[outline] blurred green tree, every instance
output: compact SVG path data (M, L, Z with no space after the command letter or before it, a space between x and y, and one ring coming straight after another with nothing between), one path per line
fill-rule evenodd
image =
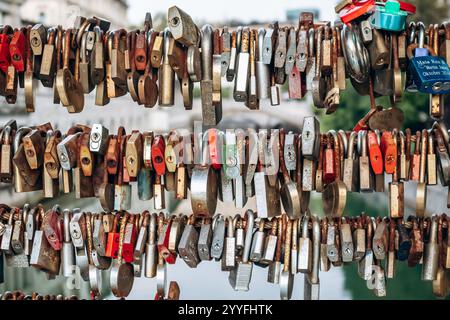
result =
M450 6L447 0L426 0L428 1L420 0L409 0L408 2L416 6L416 14L412 17L416 21L422 21L425 25L429 25L431 23L437 23L442 22L448 18L449 14Z

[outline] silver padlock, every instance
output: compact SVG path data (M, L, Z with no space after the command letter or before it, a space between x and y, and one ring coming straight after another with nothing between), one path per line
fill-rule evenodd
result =
M254 262L258 262L261 260L263 253L264 249L265 237L264 227L265 219L261 218L259 222L259 227L257 231L253 234L253 238L251 250L250 255L250 260Z
M224 247L225 231L225 220L223 216L224 215L219 214L214 217L213 222L213 233L211 246L210 253L211 257L217 260L221 259Z
M229 277L229 281L234 290L239 291L248 291L251 280L253 264L249 259L252 240L252 233L254 225L254 214L252 210L247 210L246 215L247 220L246 231L245 243L241 262L240 260L236 268L237 269L231 269Z
M319 221L317 217L312 217L312 232L313 236L312 263L312 267L311 272L305 275L304 286L304 300L319 300L320 292L319 268L320 266L320 245L321 241L320 237L321 235Z
M439 247L437 243L438 231L438 216L434 215L431 219L431 223L429 241L425 244L424 249L423 259L422 274L422 280L427 281L431 281L435 280L437 276L437 272L439 264Z
M115 185L114 200L114 209L117 211L130 210L131 208L131 204L132 186L128 184L124 184L120 185Z
M309 232L308 225L311 220L310 216L305 215L302 220L302 231L301 236L299 242L299 253L297 267L298 265L298 271L302 273L310 273L312 268L312 242L309 236Z
M256 69L257 91L257 96L259 100L268 99L270 95L270 72L269 65L263 62L264 49L263 44L266 32L264 28L258 28L258 44L259 44L257 53L256 64Z
M263 51L262 60L264 64L270 65L272 61L273 53L275 49L275 42L277 38L278 32L278 22L274 22L274 23L269 25L269 27L265 33L264 38L264 42L258 44L263 47Z
M302 156L308 159L311 160L317 159L319 154L320 140L320 124L318 120L314 117L305 117L303 123L301 139L302 139Z
M106 153L108 147L109 135L109 131L107 128L100 124L93 124L90 135L89 147L91 152L98 153L102 155Z
M197 246L198 250L199 259L203 261L207 261L211 260L210 251L211 244L212 238L212 231L211 224L209 219L204 219L200 229L200 232Z
M196 268L199 263L200 263L200 259L198 253L197 245L199 237L199 232L195 229L194 225L194 214L189 219L187 224L184 229L180 240L178 246L178 252L187 265L192 268Z
M74 272L75 262L75 256L74 247L71 240L70 229L70 210L66 209L63 212L63 218L64 238L63 245L61 251L61 262L62 268L61 272L64 277L68 277L73 276Z
M77 166L78 156L78 145L77 143L78 137L83 133L79 132L68 136L57 145L57 152L61 167L65 170L68 171Z
M238 54L236 69L236 76L234 90L234 100L238 102L247 102L247 87L249 76L249 63L250 57L249 50L250 32L248 28L244 28L242 32L242 36L240 48L240 52Z
M158 252L156 244L156 231L157 227L156 220L156 214L151 214L148 226L148 235L145 250L145 274L144 274L146 278L154 278L156 275L156 270L158 259Z
M350 225L345 219L341 224L340 229L340 236L342 251L342 261L345 262L349 262L353 261L354 253L354 249L352 235Z
M225 251L222 257L222 271L229 271L236 267L236 247L235 226L233 220L233 218L229 216L227 219L227 235L225 239Z
M271 230L269 234L266 239L266 244L264 250L264 252L259 262L263 264L269 264L273 262L275 257L275 253L277 245L277 229L278 223L277 218L272 218L271 223L272 225Z

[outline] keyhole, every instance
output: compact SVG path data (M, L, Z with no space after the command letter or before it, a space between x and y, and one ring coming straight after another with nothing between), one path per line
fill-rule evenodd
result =
M85 165L90 165L91 162L89 158L85 157L82 158L82 163Z
M178 25L180 21L181 20L177 17L175 17L170 20L172 21L170 21L172 26L174 27L178 26Z

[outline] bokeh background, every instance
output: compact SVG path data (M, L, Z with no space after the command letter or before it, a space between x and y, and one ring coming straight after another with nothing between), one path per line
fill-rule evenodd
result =
M275 20L297 24L299 13L303 11L313 11L317 19L334 21L336 17L334 11L335 0L308 1L304 0L296 1L287 0L267 1L250 0L204 1L185 0L175 1L113 0L79 1L59 0L0 0L0 24L9 24L17 26L40 22L48 26L61 25L65 27L71 27L76 16L100 16L112 21L112 28L124 27L128 28L141 27L146 13L151 11L155 29L161 30L165 27L167 9L175 4L190 14L198 25L209 23L217 27L245 24L267 24ZM65 109L51 103L53 91L39 87L36 93L36 113L26 115L22 91L15 106L0 100L0 123L15 117L20 125L52 122L55 128L65 131L74 123L90 124L99 122L105 125L113 132L122 124L128 129L166 131L172 128L192 128L193 121L201 119L199 90L197 86L193 111L184 111L179 93L173 107L145 109L133 103L129 96L114 100L105 107L94 106L94 96L87 96L85 108L81 114L69 115ZM325 116L313 108L309 93L302 101L287 101L287 91L282 89L282 105L273 108L265 101L257 112L247 110L243 104L235 103L231 98L231 86L224 81L223 119L220 128L270 128L281 127L299 131L304 116L315 114L320 118L322 132L331 128L349 130L369 109L368 98L358 96L350 86L341 95L341 106L333 116ZM236 293L228 283L228 273L220 272L220 264L216 262L201 263L197 269L189 269L180 259L176 265L168 266L168 278L179 282L182 299L279 299L279 286L267 283L267 269L254 268L250 292ZM366 288L366 283L357 276L356 263L320 273L321 299L375 299L373 293ZM27 292L76 294L84 298L89 298L89 286L83 282L79 290L68 290L63 276L49 282L44 274L31 268L24 270L5 268L5 283L0 285L0 291L21 289ZM387 299L433 299L431 284L420 281L421 265L411 269L403 263L397 263L397 278L387 281ZM102 210L96 199L76 200L72 194L49 200L44 199L41 192L14 195L8 185L0 185L0 202L21 205L25 202L36 204L40 202L49 207L58 202L63 207L79 207L85 210ZM399 107L405 112L405 126L414 130L432 125L428 116L428 95L405 95ZM349 194L345 215L357 215L364 211L373 216L387 216L387 193L381 194ZM427 23L436 23L444 21L450 13L446 0L412 0L418 8L415 19ZM447 191L441 188L429 187L427 214L449 212L446 207ZM152 299L156 291L156 283L154 279L138 278L128 299ZM175 202L172 194L166 194L168 213L190 213L190 201ZM415 205L415 183L408 183L406 189L406 215L413 214ZM152 210L152 202L139 201L134 189L133 202L133 213L146 209ZM295 279L293 299L303 299L303 275L299 274ZM314 214L323 215L320 195L314 194L311 203L311 210ZM104 298L112 299L108 283L109 273L104 271ZM219 203L218 212L229 213L240 213L234 208ZM255 208L255 199L250 199L246 207ZM388 106L388 102L381 99L377 103Z

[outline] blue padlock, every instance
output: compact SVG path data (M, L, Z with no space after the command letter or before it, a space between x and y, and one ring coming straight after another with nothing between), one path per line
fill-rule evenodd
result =
M418 29L418 47L415 48L414 55L410 60L409 69L411 77L418 91L430 94L445 94L450 93L450 69L444 58L433 55L430 55L429 49L424 46L425 32L425 27L422 23L418 23L417 27Z
M407 12L400 10L400 2L392 0L388 0L382 5L377 5L374 12L371 17L370 21L373 27L379 29L397 32L405 30L406 24Z
M441 57L428 55L430 56L426 56L414 57L411 61L410 70L413 80L417 87L418 91L431 94L446 94L450 93L450 69L445 60Z

